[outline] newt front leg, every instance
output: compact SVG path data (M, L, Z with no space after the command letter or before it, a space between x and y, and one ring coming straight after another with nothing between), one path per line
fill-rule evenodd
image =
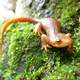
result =
M51 48L50 43L50 41L48 37L46 36L48 35L42 34L41 37L41 42L42 46L41 49L45 49L46 52L47 50L47 48Z
M43 35L42 27L41 23L37 23L35 29L32 31L39 36L41 36L42 33Z

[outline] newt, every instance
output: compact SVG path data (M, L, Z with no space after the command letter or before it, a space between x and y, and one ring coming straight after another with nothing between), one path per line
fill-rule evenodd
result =
M34 30L34 33L40 36L41 40L42 48L43 49L47 50L47 48L55 47L56 48L61 48L66 47L70 53L71 51L72 53L72 47L73 41L71 37L71 34L69 33L65 34L67 33L62 33L61 31L61 27L60 23L58 19L46 18L40 19L36 19L29 17L23 18L25 17L20 17L22 18L14 18L7 21L5 23L3 27L2 34L2 43L3 45L3 40L4 32L7 32L7 28L8 28L10 24L15 23L26 22L36 24L36 26Z

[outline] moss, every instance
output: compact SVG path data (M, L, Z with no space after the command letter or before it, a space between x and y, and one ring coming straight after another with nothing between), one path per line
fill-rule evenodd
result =
M61 0L63 1L59 1L56 7L54 15L59 18L60 18L62 26L65 30L66 31L67 31L70 32L68 31L73 32L74 28L78 27L79 26L79 22L80 10L80 4L78 0Z
M79 7L79 1L77 0L63 0L59 2L56 8L55 15L60 18L62 25L62 29L64 29L63 31L67 32L71 32L72 34L73 42L74 40L73 45L75 49L74 55L73 56L69 56L69 55L65 48L59 49L52 48L47 51L41 50L41 45L40 38L36 35L33 32L33 30L35 26L36 25L23 23L19 24L14 24L14 23L8 28L8 32L4 35L4 43L5 41L4 48L4 53L2 57L0 59L0 77L4 78L4 80L21 80L19 79L28 80L66 80L79 80L80 78L79 70L80 68L80 31L79 14L80 16Z
M8 32L6 34L4 39L5 43L4 45L8 46L5 49L8 49L4 51L4 54L2 58L0 66L1 74L0 74L4 79L5 80L17 80L21 79L30 80L40 80L38 79L49 80L53 79L55 80L59 78L62 80L66 78L64 77L67 77L67 80L70 79L76 79L74 74L77 69L77 67L75 61L73 61L73 57L67 56L68 57L64 56L69 54L64 53L65 48L63 51L63 49L59 50L54 48L55 49L48 49L48 51L46 52L43 50L41 50L41 45L40 38L36 35L33 33L33 30L35 26L36 25L30 24L23 23L25 24L20 23L22 24L12 24L9 29L8 27ZM7 40L8 37L8 41ZM53 76L54 74L54 78ZM8 42L8 45L7 44Z

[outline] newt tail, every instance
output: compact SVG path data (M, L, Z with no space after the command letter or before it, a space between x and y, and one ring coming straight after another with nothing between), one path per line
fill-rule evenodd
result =
M19 23L17 22L21 23L19 22L25 22L34 23L34 24L38 23L38 21L32 18L16 18L9 20L5 23L3 27L2 33L3 35L4 31L5 33L10 24L15 23Z
M16 23L20 22L18 23L22 22L26 22L36 24L39 22L37 20L29 17L25 18L23 17L21 18L17 18L11 19L5 22L4 26L3 24L2 35L2 43L3 45L3 40L4 32L6 32L8 27L10 26L8 25L11 25L12 23Z

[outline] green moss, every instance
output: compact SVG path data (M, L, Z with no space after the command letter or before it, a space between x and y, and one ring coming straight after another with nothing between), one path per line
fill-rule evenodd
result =
M73 32L74 28L78 27L79 26L79 22L80 10L80 4L78 0L61 0L63 1L59 1L57 7L56 5L55 14L53 14L57 17L59 17L61 21L62 27L69 32L69 31L72 32Z
M53 48L55 49L48 49L48 51L46 52L43 50L41 50L41 45L40 38L36 35L33 33L33 30L35 26L32 24L28 24L24 23L26 24L20 23L22 24L14 24L9 27L11 28L8 28L8 31L5 36L4 40L5 44L3 44L7 46L5 49L7 50L4 50L4 54L0 63L1 63L0 66L0 70L1 74L0 74L4 79L5 80L17 80L21 79L30 80L37 80L41 79L46 80L54 80L52 79L56 80L59 79L64 80L66 76L67 80L70 79L77 79L74 74L77 69L76 63L77 62L73 61L73 57L67 56L68 57L64 56L69 54L64 53L64 51L65 49L60 50ZM8 41L7 40L8 37ZM8 45L7 44L8 42Z
M29 80L66 80L79 80L80 78L79 72L80 66L80 31L79 14L80 16L79 8L79 4L78 0L63 0L59 2L56 8L56 12L54 13L58 13L55 15L61 18L60 19L62 24L62 30L63 28L65 32L71 32L72 34L73 41L73 45L75 49L74 55L73 56L69 56L68 51L67 53L66 49L57 49L53 48L49 49L48 50L47 52L43 50L41 50L41 42L39 37L33 33L33 28L34 30L35 26L36 25L30 24L25 23L17 24L12 23L8 29L8 31L4 36L4 53L2 57L0 59L0 76L6 80L18 80L22 79Z

